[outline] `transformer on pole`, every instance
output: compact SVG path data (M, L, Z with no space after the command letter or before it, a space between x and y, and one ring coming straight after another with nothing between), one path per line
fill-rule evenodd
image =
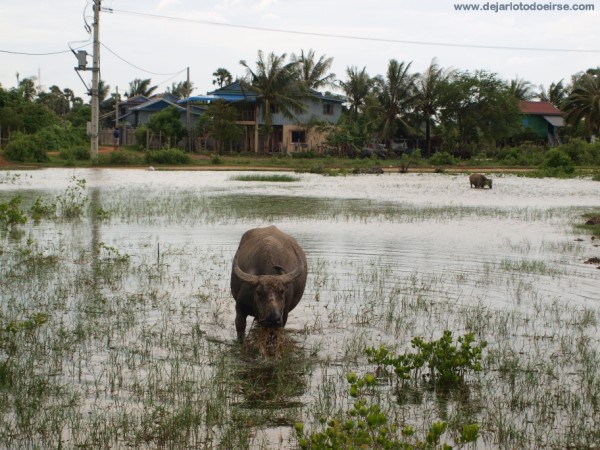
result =
M90 143L90 155L93 162L97 162L98 158L99 126L99 70L100 52L99 29L99 23L101 4L101 0L94 0L94 13L93 36L93 60L92 75L91 98L91 120Z

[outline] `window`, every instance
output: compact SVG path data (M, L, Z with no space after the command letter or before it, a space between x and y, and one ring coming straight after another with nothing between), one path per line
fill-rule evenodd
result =
M279 113L279 109L278 105L274 104L270 104L270 112L271 114L275 114Z
M301 130L297 131L292 131L291 133L292 143L304 143L306 140L306 135L305 131Z
M323 114L326 115L333 115L334 113L334 105L331 103L323 103Z

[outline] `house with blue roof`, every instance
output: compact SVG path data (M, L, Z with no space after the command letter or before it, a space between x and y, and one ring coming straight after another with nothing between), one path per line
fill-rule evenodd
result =
M147 124L154 113L161 111L168 107L175 107L180 113L181 122L185 125L187 120L187 111L185 107L178 104L178 98L170 93L166 93L149 98L142 96L135 96L120 105L119 112L120 113L119 120L119 124L126 124L134 128ZM190 112L192 125L206 109L198 106L192 105Z
M320 93L312 89L303 101L305 105L304 111L290 118L276 110L272 110L272 118L271 143L270 148L265 148L265 138L259 131L261 126L264 126L262 103L259 95L250 88L246 88L239 82L235 82L229 85L200 96L194 96L179 101L179 105L188 102L207 104L218 101L223 101L235 107L238 113L238 119L236 123L245 128L244 141L240 146L242 151L266 152L280 152L286 154L303 151L314 151L318 153L323 151L327 136L327 126L336 124L342 115L342 106L345 101L344 97Z

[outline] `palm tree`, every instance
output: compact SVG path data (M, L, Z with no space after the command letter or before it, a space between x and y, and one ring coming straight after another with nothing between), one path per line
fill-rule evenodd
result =
M539 98L543 101L547 101L553 104L555 107L560 108L563 102L567 96L568 92L567 88L563 84L563 80L558 81L560 82L555 83L551 83L547 91L545 89L543 86L540 86L540 93Z
M292 118L297 114L305 110L305 105L301 100L307 96L306 92L299 84L297 80L297 62L286 62L286 53L279 56L271 52L266 59L263 52L259 49L256 70L252 70L244 60L239 63L247 69L247 77L241 81L241 85L256 93L258 102L262 105L262 113L266 134L265 144L269 149L271 142L271 133L273 122L272 114L277 110L287 118Z
M137 95L141 95L146 97L150 97L154 92L158 86L150 86L151 82L151 79L139 79L135 79L129 83L130 90L124 95L129 98L133 97Z
M411 63L399 62L393 59L389 61L387 72L385 78L379 78L376 87L376 89L383 115L382 138L386 140L389 147L397 128L398 120L405 123L402 117L412 108L415 98L415 86L416 74L409 74Z
M530 100L537 96L533 91L533 85L531 82L524 80L520 78L516 78L510 81L509 88L510 92L519 100Z
M171 93L180 99L189 97L194 88L192 83L194 82L182 81L177 83L173 82L171 88Z
M105 82L105 81L100 79L98 83L98 98L100 103L104 102L109 96L110 94L110 85Z
M26 101L33 101L36 94L36 89L34 81L30 78L23 78L19 83L18 89L22 96Z
M221 88L230 84L231 84L233 79L231 73L227 69L223 68L219 68L212 74L214 78L212 84L217 85Z
M367 74L366 67L359 71L357 67L353 66L346 69L347 81L340 81L339 84L348 99L350 106L350 112L352 116L356 118L360 110L364 107L366 98L370 94L375 81Z
M436 119L439 113L441 104L441 98L445 87L452 72L447 71L439 67L434 57L427 69L423 73L418 75L416 81L416 94L417 110L425 123L426 146L427 150L427 157L431 156L431 127L432 121Z
M585 74L581 75L575 83L571 92L565 100L562 106L566 114L566 118L567 122L577 125L583 119L586 131L591 135L595 135L600 134L600 74L595 74L593 70L588 70Z
M317 62L314 50L310 49L306 55L302 49L299 56L292 54L291 61L297 63L298 67L298 73L300 80L307 89L312 89L317 90L323 87L333 86L335 79L335 74L329 71L333 62L333 57L326 58L326 55L322 55Z

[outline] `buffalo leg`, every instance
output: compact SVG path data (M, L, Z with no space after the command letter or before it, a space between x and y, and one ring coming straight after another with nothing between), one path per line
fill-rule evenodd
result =
M238 341L243 341L245 333L247 316L244 314L238 311L236 314L235 324L236 328Z

